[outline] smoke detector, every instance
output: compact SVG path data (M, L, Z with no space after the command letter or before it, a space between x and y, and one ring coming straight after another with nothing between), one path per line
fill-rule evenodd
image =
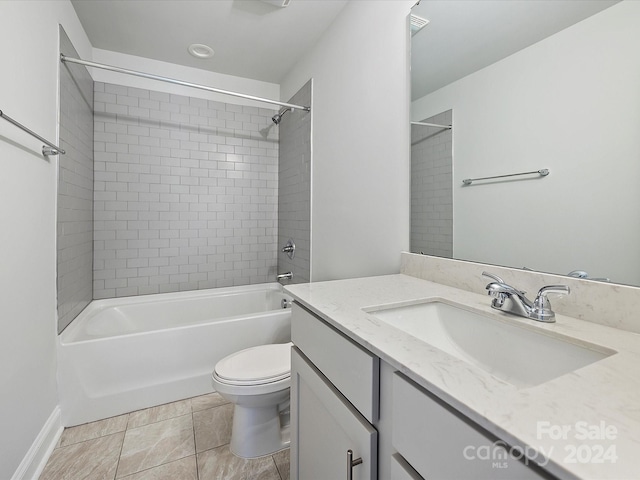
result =
M423 18L416 15L411 14L410 17L411 34L412 36L416 34L417 33L429 23L429 20Z
M283 8L288 6L289 5L291 0L260 0L264 3L266 3L274 6Z

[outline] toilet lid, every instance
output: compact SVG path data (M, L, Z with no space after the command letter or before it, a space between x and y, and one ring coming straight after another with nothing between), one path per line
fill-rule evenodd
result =
M272 382L286 378L290 376L291 364L290 355L292 343L264 345L249 348L230 355L218 362L215 368L215 373L219 378L233 383L244 382L255 384Z

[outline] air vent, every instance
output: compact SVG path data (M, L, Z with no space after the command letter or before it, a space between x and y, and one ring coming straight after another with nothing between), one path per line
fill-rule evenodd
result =
M410 16L411 33L412 37L414 35L429 23L429 20L412 14Z

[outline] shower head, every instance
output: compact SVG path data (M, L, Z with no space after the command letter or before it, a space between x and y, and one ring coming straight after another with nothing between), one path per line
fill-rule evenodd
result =
M290 107L284 107L286 108L280 110L277 114L272 117L272 122L273 120L274 124L279 125L281 121L284 114L288 111L292 110L292 108Z

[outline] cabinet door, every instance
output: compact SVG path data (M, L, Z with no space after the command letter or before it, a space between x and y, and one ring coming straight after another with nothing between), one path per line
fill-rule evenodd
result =
M292 350L291 390L291 479L308 480L347 479L350 467L354 480L366 480L375 479L377 474L377 431L324 377L303 355L295 346ZM348 450L352 451L354 460L361 458L363 463L352 467L348 466Z

